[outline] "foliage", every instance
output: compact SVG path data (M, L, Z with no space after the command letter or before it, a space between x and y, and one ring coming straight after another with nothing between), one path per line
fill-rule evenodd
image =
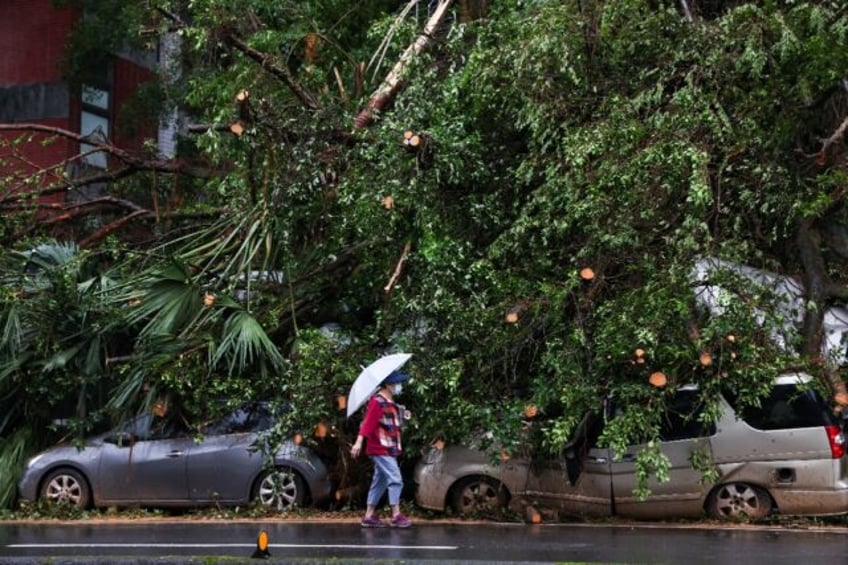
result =
M628 418L613 421L603 439L616 452L641 443L640 477L663 479L667 464L656 442L667 390L696 382L709 406L721 387L733 387L742 402L757 403L775 374L789 366L822 374L818 359L806 357L800 335L785 352L768 337L784 324L767 295L730 276L721 281L735 296L719 317L696 308L691 274L697 258L715 256L785 274L809 268L796 239L801 229L813 229L828 278L842 282L845 163L841 141L823 148L844 117L847 96L840 90L848 55L848 15L834 2L710 2L689 22L673 1L493 3L486 18L441 29L437 48L412 59L393 105L367 130L352 130L353 115L418 31L413 18L398 23L395 2L283 2L206 0L187 3L162 1L91 7L121 23L96 43L90 25L78 29L67 72L81 74L92 49L115 48L113 31L137 40L142 29L177 29L182 41L182 74L162 78L163 93L199 124L245 123L240 137L214 127L181 139L181 151L217 174L181 184L143 175L113 188L137 196L150 184L184 211L213 211L202 218L154 227L150 243L83 253L59 269L43 265L36 281L52 293L22 291L34 281L3 282L4 338L1 399L48 421L78 383L94 410L133 411L165 396L194 412L207 413L219 399L271 398L293 406L279 434L310 433L320 421L343 443L356 424L343 418L335 403L364 364L391 349L413 352L407 402L416 414L405 441L411 455L437 437L455 441L490 430L508 450L520 445L522 412L531 404L545 417L539 446L552 455L562 449L585 410L599 410L607 395L633 406ZM81 272L100 252L110 272L90 278ZM407 129L426 141L417 152L401 145ZM657 370L669 377L669 388L658 391L647 380ZM246 115L233 101L241 89L251 93ZM343 340L319 331L328 321L340 324ZM288 80L315 96L311 109ZM236 39L267 56L260 65ZM22 414L5 424L10 431L25 421ZM579 276L585 266L595 271L591 282ZM36 326L37 319L55 320L50 329ZM812 299L808 312L828 306Z

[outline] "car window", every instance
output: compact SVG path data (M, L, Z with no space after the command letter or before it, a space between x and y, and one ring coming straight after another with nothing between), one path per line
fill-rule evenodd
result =
M258 403L236 409L217 420L203 427L202 432L207 435L221 435L257 432L269 429L274 425L273 415L267 405Z
M146 413L124 424L122 431L130 436L135 441L142 441L164 439L168 439L182 436L186 434L186 429L174 418L158 416L152 413Z
M802 389L794 385L776 385L772 389L768 397L764 398L760 406L753 406L737 407L734 397L730 394L726 395L738 415L749 425L757 429L766 430L787 429L822 426L834 423L828 405L815 390L810 388Z
M716 431L715 423L702 421L701 416L704 410L704 404L697 389L679 389L671 398L666 401L661 418L659 440L664 441L672 441L712 436ZM626 414L628 408L612 400L608 408L611 419L622 417Z
M700 398L698 390L683 389L678 391L666 405L666 410L662 420L660 436L663 441L670 441L705 437L715 434L716 428L713 422L706 423L700 420L703 410L703 403Z

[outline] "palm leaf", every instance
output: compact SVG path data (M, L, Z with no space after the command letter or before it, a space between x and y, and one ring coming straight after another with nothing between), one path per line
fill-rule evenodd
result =
M15 358L23 349L25 340L24 337L27 333L21 315L19 304L17 301L10 301L2 312L2 342L0 342L0 358L11 359Z
M67 264L76 258L79 254L79 248L75 242L67 242L61 243L56 241L52 241L41 245L33 249L19 254L31 264L48 271Z
M143 293L128 300L139 300L139 303L129 302L133 305L128 317L129 324L147 320L141 331L141 336L158 335L175 335L202 311L201 288L193 282L186 265L174 259L168 265L150 275L142 283Z
M32 437L30 428L21 428L9 437L0 439L0 508L10 508L17 495L17 483L24 465L25 459L32 443Z
M268 360L272 368L281 369L284 364L284 360L275 345L256 319L245 310L241 309L232 313L225 322L221 342L213 358L213 363L217 365L223 359L229 359L229 370L230 374L258 362L261 371L265 372L267 368L264 361Z
M72 346L59 351L45 360L42 370L45 372L56 371L65 369L69 363L79 352L82 348L84 344L76 344Z
M144 391L146 386L155 389L155 384L162 368L170 365L177 360L184 349L185 345L169 336L163 335L155 335L145 339L139 343L132 360L128 365L128 370L123 374L123 378L111 392L110 399L106 406L108 411L118 414L124 414L137 407ZM152 394L149 389L148 396Z

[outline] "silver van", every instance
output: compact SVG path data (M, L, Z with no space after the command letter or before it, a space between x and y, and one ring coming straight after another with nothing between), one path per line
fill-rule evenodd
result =
M503 505L519 510L528 505L556 509L565 514L583 517L617 516L646 519L710 516L716 518L762 518L774 512L792 515L831 515L848 513L848 456L843 422L835 417L826 401L810 386L811 376L793 373L778 377L769 396L756 408L734 411L735 398L721 398L722 416L713 424L703 424L690 416L697 405L698 391L693 388L680 388L669 404L659 447L670 463L668 482L649 481L650 495L645 499L637 498L636 456L644 446L631 446L621 458L614 458L611 449L597 446L605 418L586 415L561 459L511 458L497 464L482 450L458 446L431 449L416 466L414 478L418 506L440 511L450 507L456 514L477 514ZM705 482L703 472L692 467L693 457L712 463L718 479Z

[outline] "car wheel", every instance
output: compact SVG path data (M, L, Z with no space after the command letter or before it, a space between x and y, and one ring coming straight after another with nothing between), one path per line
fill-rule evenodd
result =
M255 490L254 497L262 506L280 511L286 511L296 507L303 506L306 499L306 492L304 481L296 471L289 467L283 467L264 473L258 482Z
M72 469L61 469L51 472L44 481L40 496L50 504L56 504L71 505L80 509L86 509L91 501L90 489L86 480L81 473Z
M506 506L509 497L506 489L499 481L486 477L468 477L457 482L451 490L450 506L457 515L472 515L489 514Z
M715 518L737 518L746 517L752 519L763 519L772 511L772 504L770 496L762 489L743 483L728 483L717 487L712 493L708 507L708 513Z

